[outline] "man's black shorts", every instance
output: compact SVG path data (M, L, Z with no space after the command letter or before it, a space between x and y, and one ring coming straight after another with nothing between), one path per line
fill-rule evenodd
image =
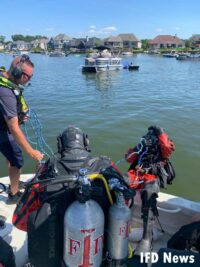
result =
M0 151L6 158L10 163L10 165L19 168L17 169L21 169L24 163L23 158L22 152L20 148L15 140L12 135L5 131L0 131Z

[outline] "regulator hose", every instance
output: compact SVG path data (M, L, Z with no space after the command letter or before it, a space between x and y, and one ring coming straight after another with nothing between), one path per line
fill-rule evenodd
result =
M93 180L98 179L102 180L103 183L106 190L109 201L111 205L113 205L113 201L109 188L108 184L104 176L100 174L96 173L92 174L89 175L90 180Z

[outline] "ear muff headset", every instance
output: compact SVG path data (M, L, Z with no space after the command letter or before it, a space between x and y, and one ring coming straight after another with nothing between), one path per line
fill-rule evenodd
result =
M13 66L12 67L11 75L16 79L20 79L21 78L23 73L22 66L26 61L30 60L28 55L23 55L19 58L19 62L15 64L17 65Z

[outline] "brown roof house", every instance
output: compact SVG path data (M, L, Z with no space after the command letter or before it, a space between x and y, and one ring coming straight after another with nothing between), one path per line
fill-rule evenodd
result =
M126 33L122 34L119 34L118 37L120 37L122 39L123 45L123 50L125 51L129 51L131 52L133 48L140 49L141 47L141 42L134 34L130 33Z
M110 37L105 39L104 41L104 45L110 47L113 51L117 51L122 50L123 46L123 39L122 41L121 37L117 36L112 36Z
M149 48L153 50L155 49L168 48L181 48L185 47L185 43L181 39L176 36L168 35L159 35L149 42Z
M71 37L67 36L69 35L64 34L60 34L56 36L55 35L54 42L54 49L58 49L58 50L63 48L63 47L68 45L70 40L71 40Z

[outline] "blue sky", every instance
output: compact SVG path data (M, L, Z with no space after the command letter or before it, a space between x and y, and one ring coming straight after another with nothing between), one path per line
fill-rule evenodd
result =
M200 34L200 0L193 0L189 1L183 0L169 0L165 1L159 0L77 0L6 0L1 2L0 29L0 35L5 35L7 41L11 39L11 35L15 34L32 35L44 35L48 37L54 36L60 33L64 33L72 37L96 36L101 38L122 33L134 33L140 39L146 38L151 39L160 34L177 34L178 37L185 39L191 37L192 34Z

